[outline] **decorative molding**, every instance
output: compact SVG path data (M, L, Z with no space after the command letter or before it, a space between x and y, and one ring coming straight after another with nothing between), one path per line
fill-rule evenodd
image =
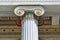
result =
M50 1L52 2L48 1L43 1L45 2L37 1L33 2L32 0L32 2L28 1L29 2L24 1L26 2L22 1L23 2L15 1L17 2L13 1L1 1L0 4L1 5L60 5L60 2L59 1L55 2L54 0L54 2ZM8 3L9 4L7 4L7 3Z

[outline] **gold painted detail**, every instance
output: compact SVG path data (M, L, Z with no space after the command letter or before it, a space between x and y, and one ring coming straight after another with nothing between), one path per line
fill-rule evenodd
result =
M21 27L20 26L12 25L2 25L1 27L0 25L0 29L21 29Z

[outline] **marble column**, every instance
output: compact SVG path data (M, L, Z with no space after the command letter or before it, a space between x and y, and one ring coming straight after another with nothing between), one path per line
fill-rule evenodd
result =
M14 11L15 15L19 16L23 16L22 17L21 23L22 27L21 40L38 40L38 25L37 21L36 16L42 16L44 13L45 12L43 7L39 6L18 6L20 7L16 7Z
M26 12L24 16L23 14L22 21L22 35L21 39L24 40L38 40L38 27L36 17L33 12Z

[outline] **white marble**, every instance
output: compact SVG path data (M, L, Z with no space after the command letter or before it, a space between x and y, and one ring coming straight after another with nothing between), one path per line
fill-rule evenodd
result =
M0 0L1 1L43 1L41 2L48 1L54 1L52 2L56 1L60 1L60 0Z
M38 40L38 27L35 19L34 18L33 12L32 14L29 13L25 15L22 22L22 37L21 35L22 39L23 40Z

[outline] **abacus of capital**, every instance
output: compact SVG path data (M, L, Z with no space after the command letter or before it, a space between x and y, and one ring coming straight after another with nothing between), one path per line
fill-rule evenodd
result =
M15 8L14 13L18 16L22 16L22 22L21 20L22 28L21 40L38 40L38 25L37 16L42 16L44 13L45 12L43 7L39 6L19 6Z

